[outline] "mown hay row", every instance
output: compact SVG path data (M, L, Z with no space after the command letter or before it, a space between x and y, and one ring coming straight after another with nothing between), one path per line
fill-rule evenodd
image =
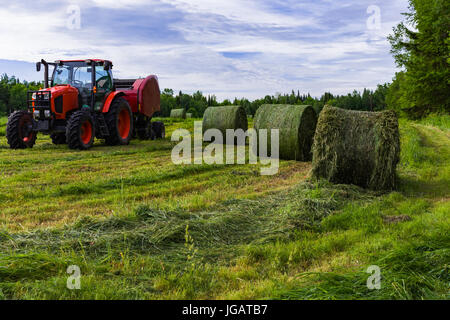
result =
M223 106L219 107L210 107L206 109L204 113L202 127L204 133L209 129L218 129L222 133L225 143L226 137L226 130L229 129L237 130L238 129L242 129L245 133L248 129L248 122L246 113L244 108L240 106Z
M288 105L263 105L258 108L254 118L254 127L258 133L262 129L267 129L268 145L267 149L269 154L271 149L271 139L270 137L271 129L279 129L279 158L287 160L308 161L312 159L311 148L317 121L317 117L314 109L310 106Z
M170 113L170 118L177 118L186 119L186 110L184 109L172 109Z
M390 190L396 187L396 167L399 161L400 147L398 120L394 111L372 112L353 111L325 106L320 115L317 126L313 147L312 175L317 178L324 178L334 183L352 184L374 190Z

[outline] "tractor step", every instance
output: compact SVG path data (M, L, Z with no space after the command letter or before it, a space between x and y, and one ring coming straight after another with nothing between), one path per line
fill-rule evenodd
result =
M110 135L108 128L103 114L98 114L96 118L98 126L99 131L102 137L106 137Z

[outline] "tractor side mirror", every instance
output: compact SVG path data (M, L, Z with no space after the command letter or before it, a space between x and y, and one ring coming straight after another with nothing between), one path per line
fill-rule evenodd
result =
M105 61L104 64L104 69L105 71L109 71L111 68L111 63L109 61Z
M41 62L37 62L36 65L36 71L39 72L40 72L41 68Z

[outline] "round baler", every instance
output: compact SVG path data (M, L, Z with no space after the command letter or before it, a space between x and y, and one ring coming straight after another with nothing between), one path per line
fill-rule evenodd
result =
M155 112L160 111L160 90L157 77L155 75L151 75L142 79L125 80L115 79L114 80L118 93L123 93L126 99L129 103L133 113L137 113L151 118Z

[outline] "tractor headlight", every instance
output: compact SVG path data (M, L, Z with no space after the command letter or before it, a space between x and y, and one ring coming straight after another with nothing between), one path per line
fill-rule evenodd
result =
M50 118L51 114L50 110L44 110L44 114L45 118Z
M44 92L43 95L43 99L45 100L49 100L50 95L49 92Z
M39 110L35 110L33 113L33 114L35 118L39 118L39 112L40 114Z
M32 100L36 100L36 93L35 91L32 95Z

